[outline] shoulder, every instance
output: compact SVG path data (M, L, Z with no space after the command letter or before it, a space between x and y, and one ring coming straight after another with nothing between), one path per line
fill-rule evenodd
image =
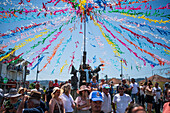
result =
M120 96L119 93L114 96L115 97L119 97Z
M123 95L126 97L130 97L130 95L126 94Z

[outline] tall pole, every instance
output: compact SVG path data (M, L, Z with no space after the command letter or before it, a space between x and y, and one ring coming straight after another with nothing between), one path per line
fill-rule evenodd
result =
M36 80L36 84L38 80L39 68L39 63L37 66L37 67ZM38 62L39 62L40 55L39 57L38 55Z
M121 79L122 81L123 73L123 68L122 63L122 59L120 60L121 62L121 77L120 75Z
M86 63L86 9L84 12L84 45L83 58L83 67L85 67Z

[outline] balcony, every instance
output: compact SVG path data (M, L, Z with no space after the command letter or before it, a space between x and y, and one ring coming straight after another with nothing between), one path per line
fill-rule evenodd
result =
M12 72L17 72L18 68L15 66L10 64L7 66L7 70L11 71Z

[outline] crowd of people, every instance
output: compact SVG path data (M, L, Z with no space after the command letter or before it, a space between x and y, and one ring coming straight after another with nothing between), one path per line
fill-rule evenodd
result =
M74 113L131 113L151 113L154 108L155 113L159 113L162 111L159 109L163 108L163 113L170 113L170 87L169 83L165 83L165 87L163 90L159 87L159 83L154 83L154 88L151 81L144 83L140 83L140 85L136 82L134 78L131 79L131 82L128 86L124 78L117 88L116 92L114 88L113 82L107 83L103 78L99 84L94 75L90 82L83 81L79 89L73 91L72 84L71 86L72 81L70 80L64 83L58 84L57 78L53 84L53 81L49 81L48 87L44 90L41 88L39 83L35 83L35 89L28 89L20 87L18 90L13 88L11 88L7 94L3 94L0 88L0 112L5 113ZM74 93L78 94L73 96Z

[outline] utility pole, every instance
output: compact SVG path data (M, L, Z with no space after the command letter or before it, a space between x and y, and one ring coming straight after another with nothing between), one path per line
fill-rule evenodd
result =
M122 82L123 76L123 66L122 61L123 63L123 58L120 57L115 55L115 57L119 58L121 63L121 75L120 73L121 80Z

